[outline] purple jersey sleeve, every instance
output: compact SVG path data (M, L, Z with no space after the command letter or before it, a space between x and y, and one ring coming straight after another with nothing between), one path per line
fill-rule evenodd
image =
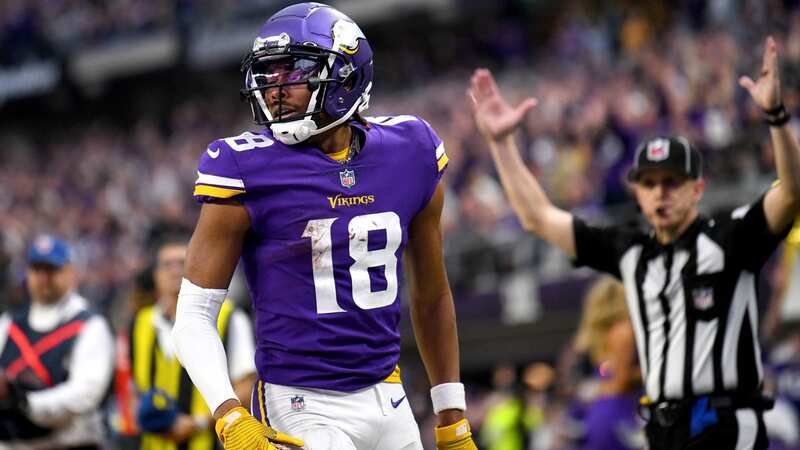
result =
M420 143L422 152L421 156L426 165L431 167L430 172L433 177L431 181L425 204L429 201L448 164L449 160L445 150L444 143L429 124L425 120L420 118L418 127L424 128L424 132L420 133L423 141Z
M235 157L235 152L227 142L232 138L216 140L211 143L201 157L198 166L198 177L195 183L193 195L198 202L202 203L241 196L246 193L245 183Z
M433 157L433 161L435 161L435 178L437 182L440 179L444 172L448 164L449 160L445 150L444 142L442 140L428 123L424 119L420 119L421 123L425 130L425 135L430 139L430 146L433 150L432 152L428 151L426 161Z
M426 121L420 117L412 115L399 115L395 116L370 117L366 119L382 129L395 140L404 142L403 149L411 152L412 157L417 163L412 176L416 177L424 188L425 192L424 201L420 206L420 210L426 207L436 188L448 164L448 159L443 141Z

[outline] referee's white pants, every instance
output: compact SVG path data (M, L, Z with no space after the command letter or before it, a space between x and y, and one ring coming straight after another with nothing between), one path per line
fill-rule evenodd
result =
M258 381L253 392L252 412L258 418L266 417L270 426L277 430L305 441L305 450L423 450L420 434L402 384L396 383L380 383L360 391L349 393L319 389L299 388L266 383Z

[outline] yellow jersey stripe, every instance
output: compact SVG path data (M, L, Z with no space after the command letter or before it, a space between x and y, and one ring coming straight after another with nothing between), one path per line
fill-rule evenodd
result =
M393 372L383 381L387 383L398 384L402 383L400 373L400 368L398 364L393 371Z
M198 196L208 196L218 198L230 198L240 194L246 193L244 190L232 189L203 185L195 185L195 187L193 195Z
M441 172L449 162L448 156L444 153L441 158L438 159L438 171Z

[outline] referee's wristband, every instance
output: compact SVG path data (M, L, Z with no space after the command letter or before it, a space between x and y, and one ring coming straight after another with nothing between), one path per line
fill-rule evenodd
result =
M443 383L435 386L430 390L434 413L438 414L442 411L450 409L454 409L464 411L466 410L465 391L463 383Z
M771 126L776 127L781 126L785 124L790 120L791 116L785 107L783 102L776 107L772 109L764 111L764 119L767 124Z

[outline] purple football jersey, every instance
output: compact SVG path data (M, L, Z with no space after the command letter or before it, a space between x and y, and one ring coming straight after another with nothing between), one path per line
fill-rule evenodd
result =
M638 400L638 395L630 394L617 394L597 398L588 405L584 424L585 440L581 448L587 450L621 450L642 449L645 445L643 430L643 425L636 415Z
M349 163L336 162L317 148L303 144L288 146L274 140L268 129L212 142L201 158L194 193L200 203L222 198L235 198L245 206L252 222L242 251L242 262L253 301L256 325L256 364L260 378L268 383L351 392L378 383L391 374L399 359L400 288L402 284L402 258L411 221L428 203L448 161L442 142L424 120L411 116L371 118L369 128L351 122L366 136L361 150Z

